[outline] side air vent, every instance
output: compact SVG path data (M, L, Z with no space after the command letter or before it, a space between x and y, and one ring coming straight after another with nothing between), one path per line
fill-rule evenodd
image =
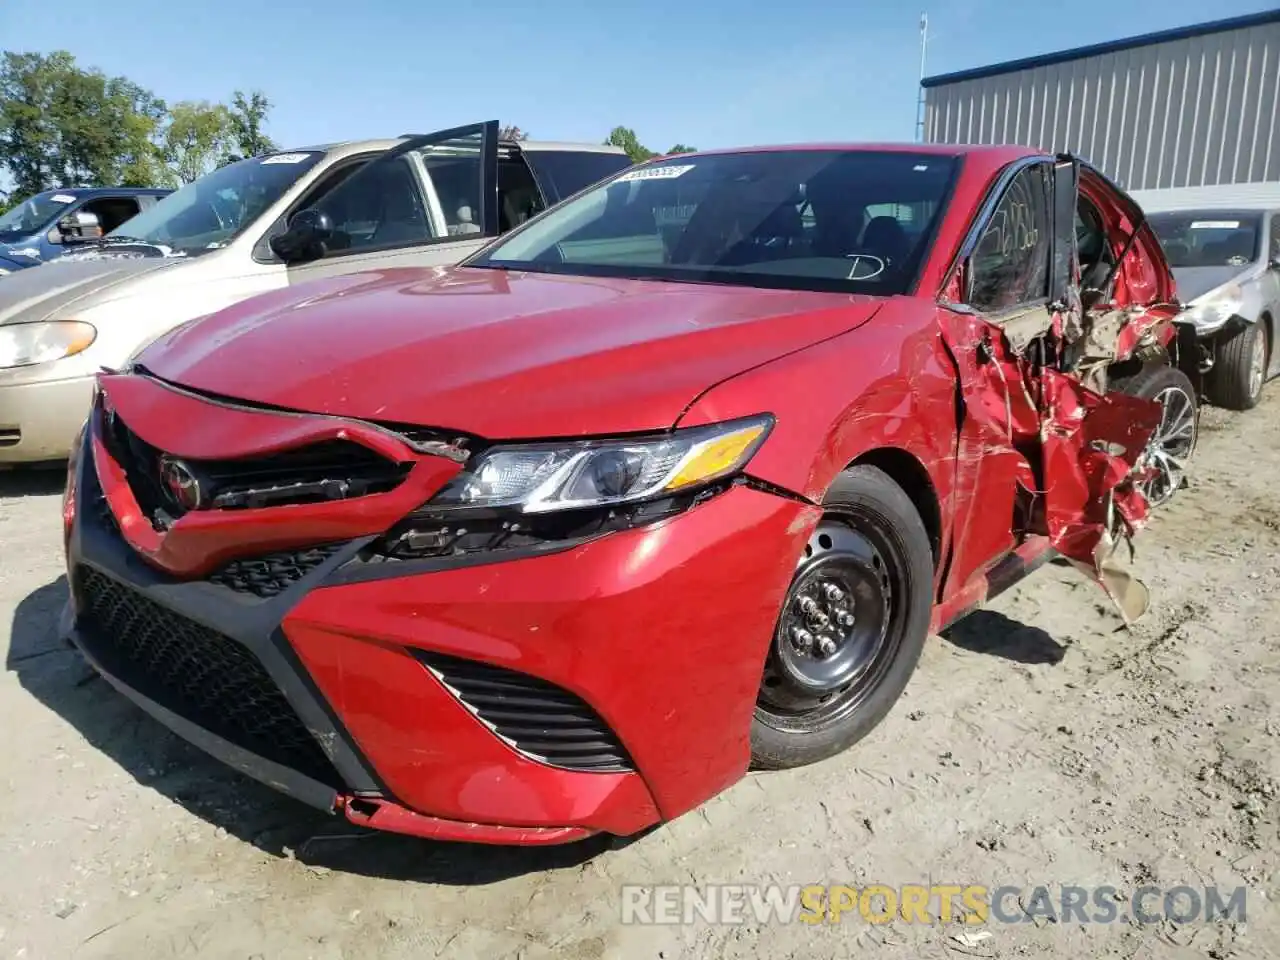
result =
M412 648L411 652L476 716L505 741L523 754L552 766L578 771L597 772L621 772L634 770L633 762L615 734L591 707L574 694L544 680L496 666Z

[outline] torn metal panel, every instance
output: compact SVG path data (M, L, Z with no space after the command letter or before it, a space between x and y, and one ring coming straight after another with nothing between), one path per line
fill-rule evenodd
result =
M1095 562L1097 545L1117 530L1116 518L1123 521L1123 534L1132 536L1147 520L1147 503L1134 485L1135 468L1160 420L1161 409L1158 403L1115 392L1100 396L1071 378L1049 369L1040 372L1047 412L1042 437L1046 531L1057 552L1085 564Z
M1144 452L1161 419L1160 404L1107 389L1110 366L1140 350L1159 348L1163 317L1157 310L1109 309L1082 315L1071 309L1053 312L1042 307L996 325L972 314L939 311L940 332L957 366L960 415L956 456L957 487L1000 514L957 530L951 573L963 582L980 572L975 566L1001 540L1011 547L1029 536L1045 535L1056 550L1102 585L1128 622L1142 615L1148 602L1147 589L1123 569L1115 549L1145 524L1149 508L1136 483L1145 477Z

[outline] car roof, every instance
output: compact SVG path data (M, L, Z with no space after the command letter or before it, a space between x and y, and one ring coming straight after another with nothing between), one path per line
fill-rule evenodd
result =
M174 191L170 188L149 188L127 187L108 188L100 187L88 188L76 187L63 189L63 188L52 189L42 192L62 194L76 197L77 199L90 198L101 196L141 196L150 195L163 196Z
M323 152L331 159L340 159L367 152L379 152L391 149L404 142L407 136L397 138L358 140L312 145L276 151L272 153L309 152ZM519 141L500 141L505 146L515 146L526 152L549 151L565 151L622 154L622 148L609 144L523 140Z
M1235 217L1240 218L1259 217L1275 210L1267 206L1245 207L1229 207L1198 206L1192 207L1154 211L1149 214L1150 217L1163 216L1202 216L1208 218L1218 219Z
M520 140L515 142L501 141L502 145L511 145L516 146L522 151L527 152L550 151L599 153L604 154L621 154L626 153L623 149L612 144L594 143Z
M967 168L989 176L1015 161L1028 157L1049 156L1045 151L1031 147L1012 145L929 144L906 142L818 142L716 149L656 157L655 160L676 157L691 157L751 153L816 151L849 152L893 152L964 159Z
M1041 155L1045 152L1035 148L1015 145L934 144L909 142L823 142L797 143L762 146L747 146L696 151L678 156L691 156L754 152L831 151L896 152L944 156L997 156L1003 158Z

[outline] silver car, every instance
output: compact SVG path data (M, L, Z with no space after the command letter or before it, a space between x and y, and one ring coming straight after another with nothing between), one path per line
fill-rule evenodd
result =
M366 271L453 264L545 207L631 165L616 146L499 141L496 120L421 136L299 149L236 162L215 171L172 194L101 239L48 264L13 273L0 280L0 466L63 459L88 409L95 371L122 366L137 351L171 329L245 299L313 279Z
M1160 240L1175 277L1179 298L1187 306L1179 321L1194 328L1201 351L1201 369L1206 371L1206 394L1211 402L1235 410L1248 410L1258 403L1264 382L1280 372L1280 356L1274 347L1280 326L1280 209L1214 207L1153 213L1147 218Z

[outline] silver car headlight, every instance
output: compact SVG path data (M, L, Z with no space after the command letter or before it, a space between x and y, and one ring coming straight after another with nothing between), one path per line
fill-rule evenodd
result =
M540 514L626 504L683 493L703 487L741 471L767 437L773 422L772 417L762 416L691 428L652 438L495 446L482 454L425 506L435 515L462 510L501 508L525 514Z
M62 359L78 354L88 348L95 340L97 331L91 324L77 321L44 321L40 322L0 325L0 369L20 367Z
M1244 290L1236 284L1229 284L1198 299L1183 313L1183 319L1194 324L1198 333L1206 334L1215 332L1224 326L1232 317L1241 313L1244 308Z

